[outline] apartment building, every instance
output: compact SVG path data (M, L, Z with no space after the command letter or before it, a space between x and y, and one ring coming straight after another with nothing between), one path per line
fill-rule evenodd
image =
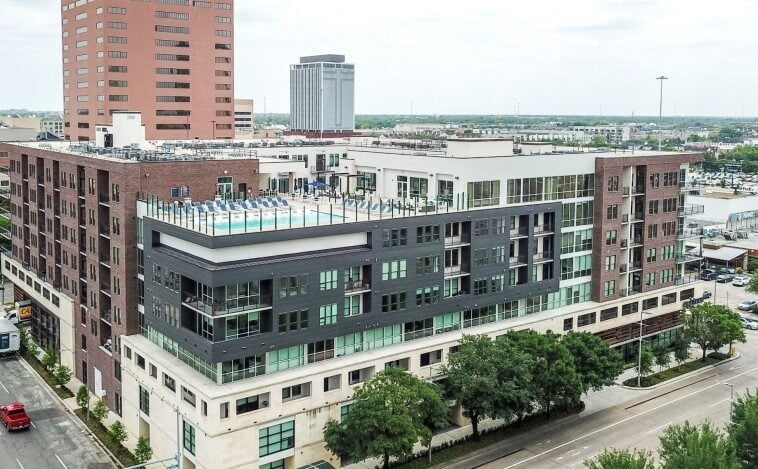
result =
M213 199L216 194L253 195L258 193L258 159L244 155L234 157L188 146L174 145L147 150L127 150L61 142L42 144L4 144L0 146L0 155L7 153L10 163L11 252L3 255L2 274L14 284L15 299L31 299L33 308L32 332L39 345L59 350L63 363L72 366L76 376L105 401L114 412L121 414L121 374L120 337L139 333L138 307L142 289L138 276L142 260L137 247L141 231L136 213L138 194L152 194L168 200L181 200L189 196Z
M323 424L348 412L354 388L387 366L399 366L424 378L434 379L464 333L496 336L514 329L595 332L630 358L634 356L640 328L646 341L668 342L683 320L683 303L702 294L701 283L684 273L683 264L692 258L683 254L683 178L701 155L674 153L605 153L513 155L511 140L452 140L446 149L424 152L399 148L350 147L332 168L335 184L351 193L347 198L278 198L225 202L168 204L158 198L145 198L137 208L141 219L144 292L139 333L121 338L124 421L131 432L149 437L157 456L171 457L178 443L184 467L338 467L341 462L325 449L322 437ZM464 423L458 408L454 420Z
M142 111L148 140L234 138L234 79L233 75L234 5L233 0L215 1L164 0L143 1L121 0L81 0L73 1L61 0L64 115L64 132L67 140L82 141L95 139L95 126L111 124L113 111Z
M250 139L253 137L254 127L254 103L252 99L235 99L234 104L235 139Z
M608 143L620 143L631 139L631 135L632 127L627 125L600 125L598 126L574 126L569 128L570 131L579 131L584 133L593 137L600 137L605 138Z
M315 138L332 138L352 135L355 127L354 94L355 66L345 62L345 55L326 54L299 58L301 63L290 65L290 133L304 135Z

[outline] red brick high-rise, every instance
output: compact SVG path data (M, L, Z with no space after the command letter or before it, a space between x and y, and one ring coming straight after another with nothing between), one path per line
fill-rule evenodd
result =
M84 0L72 1L62 0L62 40L65 136L72 141L94 140L96 124L110 124L113 111L141 111L148 139L234 138L234 79L233 74L234 0L209 1L173 0Z

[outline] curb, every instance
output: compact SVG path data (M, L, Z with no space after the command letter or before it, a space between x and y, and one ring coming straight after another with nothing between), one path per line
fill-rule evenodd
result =
M124 467L116 457L100 440L89 428L73 411L57 393L48 384L45 380L41 378L34 368L28 363L25 357L19 355L19 359L23 362L23 366L34 375L37 380L41 382L48 391L48 393L53 395L58 400L65 410L75 421L76 425L83 429L86 433L101 450L104 451L115 465L115 467L120 468Z
M637 391L653 390L682 380L705 372L741 357L739 352L734 356L723 360L717 363L700 368L676 377L648 387L643 387L629 386L621 384L618 385L620 388Z

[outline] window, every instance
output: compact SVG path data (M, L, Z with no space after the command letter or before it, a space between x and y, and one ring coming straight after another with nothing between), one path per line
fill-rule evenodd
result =
M622 304L621 312L622 316L624 316L636 313L639 311L639 302L634 302L630 303L627 303L623 305Z
M473 292L475 295L479 295L487 293L488 288L487 287L487 279L485 278L479 278L474 280L473 285Z
M219 413L220 419L225 419L229 417L229 409L230 407L228 402L224 402L219 405Z
M617 230L610 230L606 231L606 245L615 245L617 240Z
M299 295L308 294L309 290L308 285L308 274L304 274L300 275L284 277L279 278L279 298L291 297Z
M363 382L368 379L373 375L374 367L365 368L348 372L348 385L354 385Z
M328 270L320 272L320 291L324 291L328 290L335 289L337 285L337 270Z
M610 192L614 192L618 191L619 177L617 176L610 176L608 180L608 191Z
M648 225L647 230L647 235L648 239L656 238L658 235L658 226L659 225L656 224L652 225Z
M416 305L419 306L432 304L436 304L439 300L439 286L434 286L432 287L424 287L416 289Z
M435 256L416 257L416 271L417 275L426 275L439 272L440 260L440 256L439 255Z
M655 272L650 272L645 274L645 285L648 286L654 286L656 282L656 276Z
M194 407L196 406L196 397L194 393L182 385L181 388L182 399Z
M190 454L195 455L196 448L195 445L195 429L192 425L187 422L183 420L183 446Z
M683 301L688 300L694 297L694 289L692 288L688 288L690 289L682 290L680 293L680 301Z
M384 262L382 264L382 280L392 280L406 277L407 260L396 260L396 261Z
M616 284L615 280L610 280L612 281L608 281L604 282L604 295L606 296L610 296L614 294L615 294L616 288Z
M677 301L677 296L676 291L672 293L662 295L661 300L661 304L662 306L666 305L671 304Z
M155 365L151 364L149 366L149 373L152 378L157 378L157 368Z
M385 363L385 370L390 369L388 368L394 367L402 369L407 371L409 368L409 361L408 357L403 359L399 359L390 361Z
M569 331L573 329L573 318L565 318L563 324L563 330L565 331Z
M259 432L259 457L262 457L289 449L294 448L295 442L294 419L280 424L260 429Z
M135 353L135 359L137 366L144 370L146 366L145 363L145 358L140 355Z
M402 228L398 229L382 229L382 239L383 247L390 247L405 246L407 243L407 228Z
M648 214L657 214L659 211L659 201L657 200L653 200L648 202Z
M337 305L335 302L334 304L324 305L320 306L319 311L319 324L323 326L324 325L336 324L337 319Z
M434 242L438 242L440 239L440 225L426 225L417 227L417 244L420 244Z
M584 327L596 323L596 312L591 312L593 313L588 313L577 316L577 327Z
M341 388L341 374L330 376L324 378L324 392L335 390Z
M139 386L139 405L140 411L144 413L145 415L149 416L150 406L149 395L149 391L141 386Z
M605 269L606 271L615 270L616 266L616 255L612 255L610 256L606 256L605 259Z
M489 235L489 219L484 219L480 220L475 220L474 227L474 232L475 236L484 236Z
M654 298L649 298L642 301L642 306L643 310L653 309L658 307L658 298L656 297L652 297Z
M646 261L649 262L655 262L657 257L656 254L656 250L655 248L651 248L646 250Z
M278 329L279 333L294 331L300 329L304 329L308 327L308 309L304 310L281 313L278 314Z
M618 218L618 204L612 204L607 206L607 214L606 218L609 220L614 220Z
M427 366L441 362L442 358L442 349L433 351L420 354L420 366Z
M600 311L600 321L605 321L617 318L618 316L618 307L615 307L611 308L607 308Z
M400 292L398 293L393 293L382 295L382 312L390 312L404 310L406 307L406 292Z
M170 376L164 373L163 372L163 376L164 386L167 388L175 392L176 390L176 383L174 379Z
M269 394L267 393L258 395L250 396L236 400L236 415L240 415L263 408L267 408L269 405ZM228 416L228 403L225 403L227 407L226 411Z
M310 396L310 383L305 383L301 384L297 384L292 386L282 388L282 402L284 402Z
M469 182L467 186L467 195L469 207L480 207L500 204L500 180L493 180L491 181Z

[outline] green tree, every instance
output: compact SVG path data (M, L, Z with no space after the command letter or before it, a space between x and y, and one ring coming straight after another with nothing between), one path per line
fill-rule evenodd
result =
M488 336L480 335L476 336L464 335L460 342L459 349L448 357L448 363L443 367L443 372L446 376L446 389L449 394L464 410L464 415L471 420L472 428L472 439L479 440L478 426L481 419L495 416L498 404L499 394L498 370L492 358L496 354L496 349L492 341Z
M634 449L634 450L610 448L605 450L593 459L586 460L584 464L586 468L591 469L654 469L655 467L651 453L647 451Z
M126 430L123 424L120 420L116 420L109 428L108 431L108 437L111 442L115 445L121 445L128 437Z
M140 436L139 438L133 454L133 458L137 464L141 464L145 463L150 460L153 456L153 452L148 440L144 436Z
M107 417L109 412L107 407L104 401L100 398L90 412L91 418L97 422L100 422Z
M747 271L749 272L753 272L758 273L758 259L749 259L748 262L747 267Z
M427 425L439 428L447 418L448 410L437 387L395 367L390 368L377 374L354 392L354 402L340 423L334 420L328 421L324 428L324 437L328 450L342 458L348 457L354 460L360 460L370 457L382 457L385 469L389 466L390 457L404 458L411 455L414 444L420 441L429 443L434 429Z
M641 356L639 364L638 374L641 382L647 374L648 375L653 372L652 368L654 363L655 357L652 351L647 347L643 345Z
M534 396L548 415L554 405L565 405L579 402L582 391L582 384L571 353L566 345L560 341L560 336L550 331L544 334L530 330L526 331L510 332L506 335L517 344L518 348L533 356L532 377Z
M30 352L36 350L36 346L33 341L31 336L26 329L21 329L20 334L20 349L19 351L21 355L26 356Z
M54 349L49 346L45 351L45 353L41 360L42 365L48 372L52 372L55 367L57 363L57 355Z
M72 373L71 369L64 365L57 365L54 370L52 374L53 379L56 385L63 387L70 381L72 377Z
M684 334L685 340L696 343L702 350L702 358L704 362L709 349L716 351L721 347L733 341L745 341L744 330L738 315L725 306L711 303L701 303L690 308L685 317Z
M699 426L694 426L686 421L682 426L676 425L668 427L660 439L659 457L662 469L699 469L703 468L716 469L740 469L740 464L736 454L734 443L730 438L707 422Z
M590 390L598 390L614 383L615 379L623 372L623 361L620 353L608 346L606 342L595 335L585 332L578 333L571 332L561 337L561 341L568 349L572 355L575 367L580 379L582 390L585 394Z
M532 411L535 398L531 372L533 365L533 359L531 355L519 349L518 345L509 340L507 335L494 341L495 352L492 356L495 366L498 384L497 389L498 393L496 397L494 415L503 419L510 420L515 416L520 425L527 413Z
M659 366L661 371L670 364L671 358L670 353L667 347L663 346L657 346L652 349L653 356L654 354L655 364Z
M689 359L689 342L684 338L682 334L678 334L672 345L675 360L678 366L680 366Z
M88 390L85 385L81 385L78 390L76 396L76 402L78 407L82 409L89 405L89 399L90 399Z
M758 270L752 270L752 275L745 288L747 292L758 294Z
M752 394L748 392L743 396L739 397L734 403L732 420L733 422L729 429L730 436L735 445L738 457L743 463L743 468L754 469L758 468L758 393Z

